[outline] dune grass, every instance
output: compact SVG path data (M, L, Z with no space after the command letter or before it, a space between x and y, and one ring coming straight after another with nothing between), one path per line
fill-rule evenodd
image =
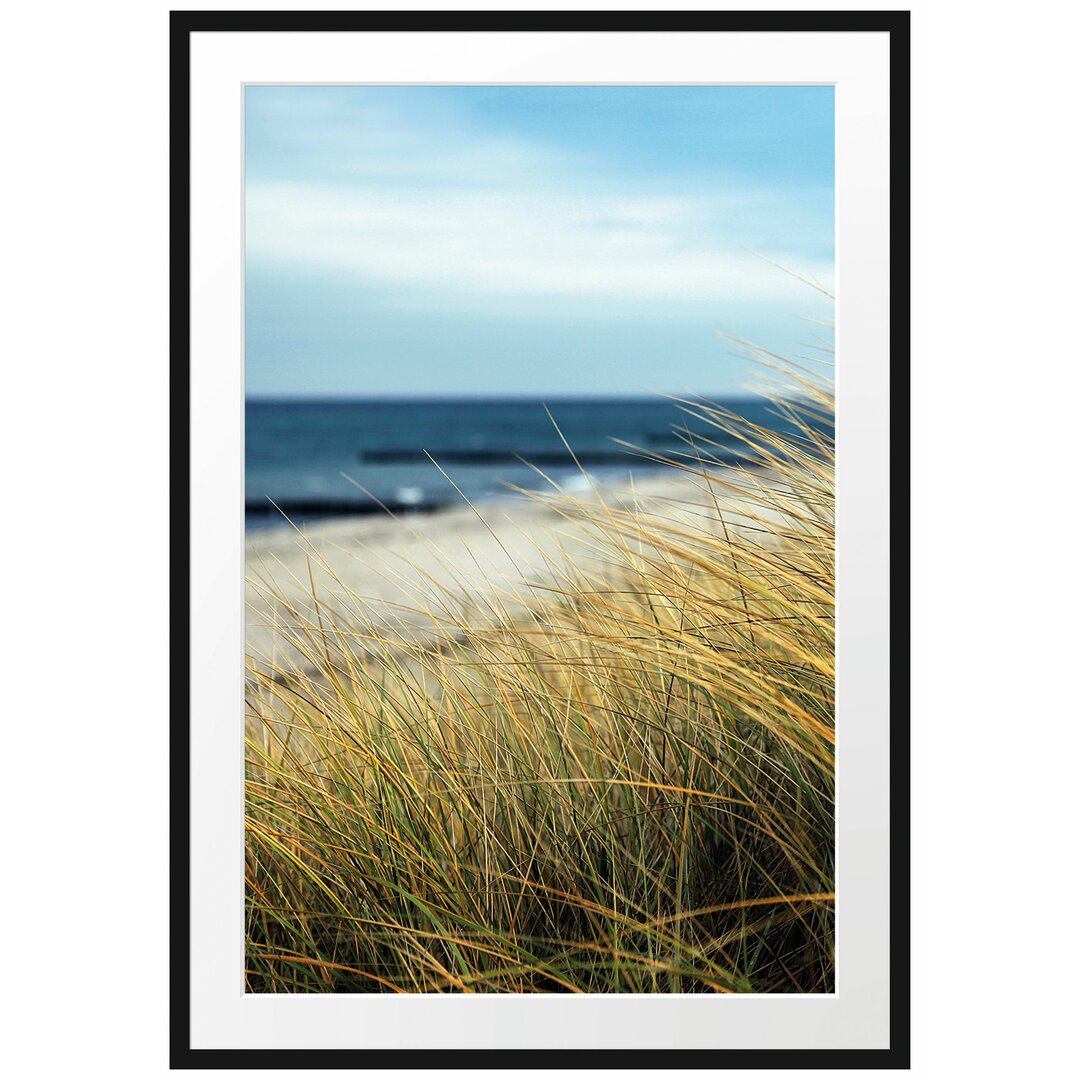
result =
M685 402L697 432L673 464L686 481L671 500L538 495L589 534L596 559L571 561L509 598L464 598L448 583L432 583L422 606L441 631L437 638L365 615L362 601L323 603L315 586L319 553L312 551L312 602L287 620L293 660L250 657L247 733L247 986L252 992L827 992L832 989L834 856L833 451L818 421L831 422L833 403L828 383L790 368L778 403L800 426L791 439L734 424L720 407ZM712 450L739 432L760 463L753 469L715 468Z

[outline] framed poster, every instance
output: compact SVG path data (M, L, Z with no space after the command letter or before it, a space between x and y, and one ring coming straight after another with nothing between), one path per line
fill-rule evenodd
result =
M908 1059L907 728L908 17L906 12L525 13L172 13L173 883L172 1050L175 1067L906 1067Z

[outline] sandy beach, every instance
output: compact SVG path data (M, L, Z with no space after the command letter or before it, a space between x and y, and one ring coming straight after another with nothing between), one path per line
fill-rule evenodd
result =
M326 520L300 529L287 525L250 532L246 544L247 649L251 658L276 664L297 658L282 632L294 611L317 620L316 605L338 625L354 626L359 641L374 626L434 644L445 630L446 616L465 617L472 623L492 621L521 609L530 590L553 586L570 570L600 569L595 525L576 517L563 499L559 507L523 497L518 501L465 506L398 518L365 516ZM722 506L704 505L700 479L671 470L628 488L600 488L573 493L582 508L600 499L614 511L642 504L699 526L704 519L713 519L710 528L721 529L720 513L729 528L739 527L739 500L734 493Z

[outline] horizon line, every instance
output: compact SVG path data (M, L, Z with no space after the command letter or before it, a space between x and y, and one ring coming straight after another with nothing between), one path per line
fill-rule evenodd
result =
M567 403L609 403L616 402L639 403L654 401L659 403L690 399L703 401L769 400L767 395L750 391L717 394L685 391L680 393L600 394L535 394L529 393L511 394L389 394L367 395L356 393L270 392L245 394L245 403L259 404L266 403L362 403L366 404L471 403L500 404L540 402Z

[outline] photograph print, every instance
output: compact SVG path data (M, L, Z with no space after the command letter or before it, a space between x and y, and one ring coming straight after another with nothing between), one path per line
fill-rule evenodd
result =
M247 85L244 92L245 647L245 991L250 994L832 994L835 990L834 362L834 88L830 85Z

